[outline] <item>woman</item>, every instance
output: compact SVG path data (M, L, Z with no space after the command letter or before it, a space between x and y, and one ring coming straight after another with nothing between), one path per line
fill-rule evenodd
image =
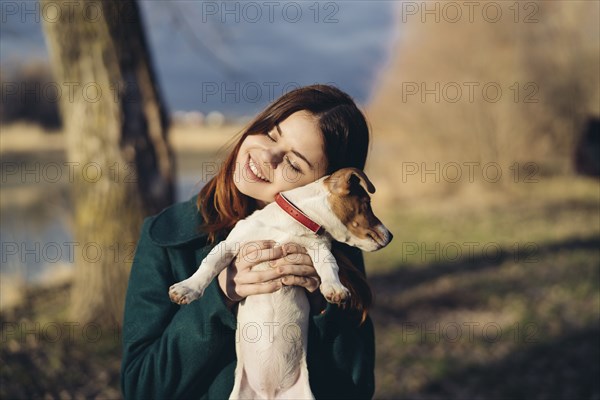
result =
M123 333L122 389L126 398L202 398L227 399L233 387L233 376L236 363L235 340L245 340L236 334L236 304L249 295L274 292L284 285L296 285L306 288L311 305L307 361L311 388L316 398L371 398L374 390L374 343L373 326L367 314L372 295L365 280L363 259L360 250L335 242L333 251L340 268L340 278L351 293L351 300L344 308L326 303L319 291L319 278L305 249L292 243L284 244L249 240L241 249L242 254L210 284L201 298L183 308L171 302L167 293L169 286L192 275L201 261L218 242L225 238L236 222L273 201L277 193L307 184L338 169L346 167L364 168L369 144L369 130L363 115L349 96L338 89L328 85L313 85L289 92L274 102L255 118L243 132L218 174L205 185L198 195L185 202L173 205L155 216L145 219L133 262L126 300ZM273 269L261 272L251 272L251 266L270 260Z

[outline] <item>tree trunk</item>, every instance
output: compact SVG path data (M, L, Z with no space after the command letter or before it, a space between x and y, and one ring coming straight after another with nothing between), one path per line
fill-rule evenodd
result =
M71 191L74 208L75 274L72 296L72 315L79 324L93 322L106 326L121 323L128 276L143 217L157 212L174 201L174 157L167 140L168 120L152 68L138 6L134 0L59 2L39 0L43 13L45 35L57 84L61 89L60 108L67 141L67 159L72 172Z

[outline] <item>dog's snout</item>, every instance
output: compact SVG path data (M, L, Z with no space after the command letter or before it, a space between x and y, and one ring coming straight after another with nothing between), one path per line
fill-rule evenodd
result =
M378 244L382 247L386 246L392 240L393 236L391 232L382 224L377 225L374 230L377 234L378 240L376 240Z
M369 230L366 235L377 244L377 248L381 248L386 246L392 240L393 236L389 230L382 224L378 224L378 225Z

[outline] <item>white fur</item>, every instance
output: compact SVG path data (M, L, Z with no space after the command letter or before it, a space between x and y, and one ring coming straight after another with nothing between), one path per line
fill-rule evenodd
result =
M239 304L237 319L239 324L236 339L237 364L234 387L229 399L313 399L309 383L306 363L309 304L303 287L289 286L273 293L249 296ZM339 281L337 264L331 252L332 238L361 248L370 252L381 247L369 240L355 238L333 213L327 200L329 194L323 178L312 183L283 193L286 198L326 230L324 234L316 235L291 217L274 202L255 212L247 218L238 222L226 239L218 244L202 262L197 271L189 278L172 286L169 291L172 298L183 299L188 303L200 297L211 281L232 262L243 242L253 240L274 240L279 244L294 242L306 248L321 280L320 290L328 301L337 298L346 299L350 293ZM267 263L255 265L252 270L262 270L270 268ZM389 233L382 224L379 228Z

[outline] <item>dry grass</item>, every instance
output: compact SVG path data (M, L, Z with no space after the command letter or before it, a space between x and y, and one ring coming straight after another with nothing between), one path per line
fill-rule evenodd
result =
M1 126L0 143L0 154L51 151L65 151L65 138L61 130L50 132L46 131L38 125L19 122ZM214 152L220 149L231 138L241 130L243 126L233 125L225 125L216 127L206 126L174 125L169 132L169 139L175 152Z
M421 202L406 202L404 206L377 211L396 237L389 247L365 257L371 284L376 294L376 305L371 314L376 327L377 355L376 372L377 398L460 398L479 399L522 398L599 398L600 390L597 379L599 350L598 344L600 237L600 193L597 180L548 178L535 185L518 187L501 197L479 202L471 197L431 198ZM44 289L25 292L27 302L13 313L1 315L3 342L0 353L2 387L0 393L1 398L66 398L81 397L116 398L120 396L118 379L120 356L118 332L105 331L99 341L72 340L66 335L55 342L52 329L37 336L21 332L21 327L66 322L67 284L61 284L53 290ZM455 243L464 247L467 242L479 244L474 252L455 259L453 253L422 251ZM478 250L491 243L502 252L482 253ZM406 252L406 244L416 243L421 251Z
M515 188L510 194L477 204L477 199L455 196L449 199L432 199L417 204L409 202L403 206L380 213L396 237L388 248L366 256L371 283L376 295L376 306L372 313L377 333L377 398L467 398L472 399L519 398L599 398L600 387L595 377L600 371L597 362L600 352L598 341L600 309L598 297L600 276L600 193L597 181L584 179L547 178L535 185Z
M2 346L0 352L0 360L2 367L0 371L0 397L7 399L27 399L36 398L55 399L90 398L113 399L121 398L119 386L120 354L119 330L103 329L91 325L83 326L69 320L65 312L69 299L70 283L64 283L48 287L25 290L25 302L7 314L4 309L0 316L2 327Z

